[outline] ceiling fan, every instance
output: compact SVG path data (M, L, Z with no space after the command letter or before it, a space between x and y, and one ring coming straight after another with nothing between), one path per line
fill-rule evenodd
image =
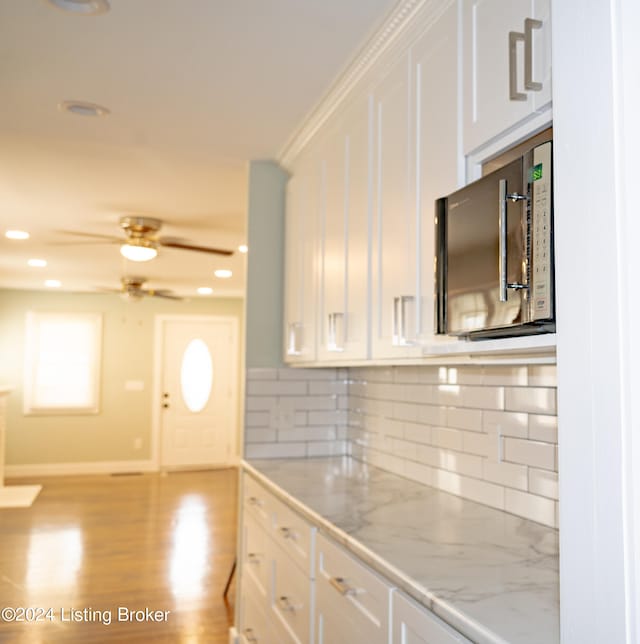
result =
M79 236L100 240L106 243L120 244L120 253L126 258L132 261L147 261L157 257L158 247L166 247L212 254L228 256L232 255L234 251L197 245L181 239L170 237L158 237L157 234L162 226L162 221L158 219L149 217L138 217L126 216L120 218L119 225L125 234L125 238L107 235L64 230L58 231L63 234Z
M121 294L126 299L134 301L138 301L145 297L157 297L174 300L182 300L183 298L173 294L169 289L148 289L142 288L147 281L147 278L135 276L125 276L121 278L121 288L117 289L99 287L98 290L108 292Z

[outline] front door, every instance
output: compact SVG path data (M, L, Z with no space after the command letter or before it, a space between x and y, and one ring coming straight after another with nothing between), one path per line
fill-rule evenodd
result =
M165 319L162 324L161 409L160 465L166 467L218 466L230 464L236 437L236 421L238 377L237 324L235 318L215 317L183 317L175 320Z

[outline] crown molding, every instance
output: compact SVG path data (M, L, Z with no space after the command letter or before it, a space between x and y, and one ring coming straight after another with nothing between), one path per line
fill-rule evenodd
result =
M406 33L414 24L417 15L427 7L432 10L428 12L430 16L443 4L442 0L401 0L380 27L338 77L322 100L312 110L289 138L278 154L277 160L283 167L288 168L321 127L338 108L344 100L385 52L389 51Z

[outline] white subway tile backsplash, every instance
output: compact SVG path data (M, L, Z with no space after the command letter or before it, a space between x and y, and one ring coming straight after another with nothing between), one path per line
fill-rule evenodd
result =
M528 414L529 422L528 435L530 439L535 440L554 443L558 443L558 436L557 417L548 415L538 415Z
M482 431L482 409L470 409L451 407L446 409L446 425L453 428L470 430L478 432Z
M268 427L270 420L270 416L269 412L264 411L262 412L247 412L245 416L245 423L246 427L250 428L257 427Z
M485 460L483 463L483 479L510 488L514 488L524 490L528 490L528 469L526 466L492 460Z
M505 488L505 505L504 509L508 512L551 526L556 526L555 511L555 501L536 495L508 488Z
M524 413L509 412L489 411L483 411L483 430L490 433L497 433L507 436L526 438L528 434L528 416Z
M347 391L347 382L344 380L341 381L327 380L321 381L309 381L309 394L314 395L345 395Z
M555 445L548 443L505 437L504 439L504 460L509 462L521 464L544 469L555 470Z
M558 474L555 472L543 470L529 469L529 491L534 494L558 500Z
M488 458L492 458L496 459L498 457L495 437L489 434L470 431L462 431L462 450L466 453L474 454Z
M431 425L446 425L448 412L447 408L443 406L433 405L419 405L418 422Z
M247 382L247 396L259 396L264 395L268 396L297 395L304 395L308 393L306 381L278 381L256 380Z
M504 409L504 405L505 397L503 387L465 387L462 387L462 406L490 410L499 410Z
M517 388L506 388L505 393L505 409L513 411L527 412L537 414L556 414L556 389L549 387L521 387Z
M462 451L463 435L462 431L443 427L434 427L432 430L432 445L447 449Z
M555 366L463 366L452 367L420 366L373 367L345 369L249 369L247 375L246 428L246 456L270 458L350 454L373 465L467 498L552 526L557 526L557 436Z
M418 423L403 423L403 437L407 440L417 443L430 444L432 440L432 429L430 426Z
M557 387L557 370L555 365L530 365L528 368L528 385L534 387Z

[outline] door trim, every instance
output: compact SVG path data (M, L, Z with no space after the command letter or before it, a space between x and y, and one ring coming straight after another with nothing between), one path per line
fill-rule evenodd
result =
M230 315L200 315L178 314L163 314L154 316L154 339L153 356L151 416L152 423L151 430L151 461L157 470L161 469L160 453L161 431L162 371L163 343L163 327L166 322L230 322L235 337L236 355L232 363L232 370L231 374L234 385L234 402L232 414L232 434L231 438L232 452L229 459L228 466L238 465L239 459L235 451L238 442L239 422L239 416L240 384L239 379L240 351L239 326L237 317Z

